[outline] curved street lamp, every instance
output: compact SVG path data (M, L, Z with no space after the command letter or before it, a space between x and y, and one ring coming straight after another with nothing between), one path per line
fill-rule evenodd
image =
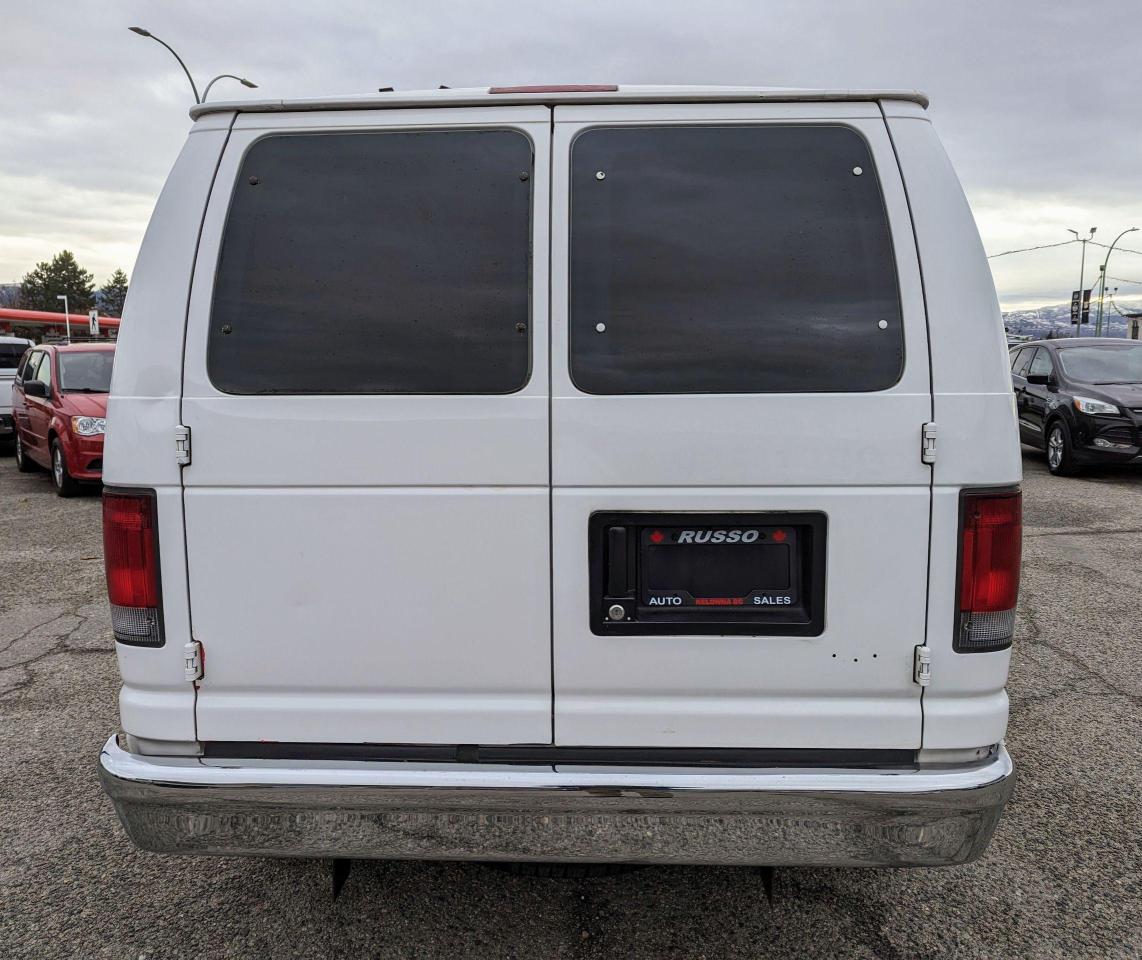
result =
M227 78L236 80L244 86L248 88L257 88L256 84L245 78L230 74L220 74L209 81L204 90L202 96L202 102L206 102L210 89L214 83L221 79Z
M1103 304L1106 286L1107 266L1109 258L1119 240L1128 233L1138 231L1139 227L1132 227L1124 230L1117 236L1108 249L1102 265L1100 269L1101 274L1099 304L1096 322L1095 335L1100 337L1102 332Z
M256 84L247 79L230 74L221 74L212 79L207 85L202 95L199 95L197 87L189 70L184 62L174 49L168 44L144 28L132 25L129 30L137 35L155 40L167 49L180 65L191 85L196 104L204 102L212 85L219 79L228 78L235 79L247 87L256 88Z

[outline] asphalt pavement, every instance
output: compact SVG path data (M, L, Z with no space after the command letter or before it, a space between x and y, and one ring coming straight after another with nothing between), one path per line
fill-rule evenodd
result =
M338 900L331 900L329 866L313 860L171 858L137 851L127 840L96 779L98 749L117 724L117 672L103 591L98 495L58 500L45 474L19 475L10 456L0 461L0 958L438 957L861 958L1140 957L1142 945L1142 472L1121 470L1065 480L1048 476L1040 456L1026 452L1024 586L1010 684L1012 711L1008 745L1020 773L1017 789L988 852L976 864L941 870L777 869L772 906L755 871L735 868L650 868L593 882L526 879L475 863L358 862Z

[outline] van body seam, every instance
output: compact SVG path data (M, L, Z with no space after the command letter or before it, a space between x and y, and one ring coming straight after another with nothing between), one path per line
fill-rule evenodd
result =
M555 578L553 472L554 425L553 420L553 364L554 360L553 343L553 241L552 222L553 218L555 109L550 106L548 139L547 222L547 330L547 446L548 480L547 488L548 516L549 589L548 593L549 623L550 713L550 739L553 746L556 741L554 582Z
M210 207L218 175L238 113L233 112L214 166L199 222L188 280L184 316L179 373L178 426L183 424L183 406L185 387L186 350L190 318L189 316L205 220ZM190 564L187 525L186 491L183 473L184 466L179 466L180 505L182 512L182 547L184 555L186 602L190 642L202 645L195 636L193 610L190 586ZM192 717L195 739L199 740L198 733L197 703L200 683L194 680L193 685ZM205 661L205 652L199 654Z
M924 275L923 261L908 184L883 101L877 100L893 153L905 198L916 256L923 305L927 345L929 379L930 421L936 423L934 371L932 356L932 340L927 292ZM931 463L929 470L928 548L927 552L928 564L925 595L924 644L930 647L931 643L928 635L931 599L933 568L932 543L933 538L934 508L935 464ZM924 742L924 729L925 717L924 702L928 687L922 686L920 692L920 744L922 749Z

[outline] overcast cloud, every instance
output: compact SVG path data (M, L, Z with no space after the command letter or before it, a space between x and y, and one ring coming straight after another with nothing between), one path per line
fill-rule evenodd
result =
M138 23L177 47L199 81L224 71L249 76L261 87L257 92L220 80L211 99L367 93L386 85L406 88L547 82L700 83L841 87L916 87L932 96L931 113L967 191L989 253L1067 239L1066 229L1098 226L1097 239L1109 242L1121 229L1142 223L1142 99L1137 57L1142 23L1141 0L1105 0L1083 4L1050 0L773 0L677 3L606 0L447 3L275 2L40 2L0 0L0 132L0 282L16 281L35 264L67 246L102 282L115 267L131 270L153 203L189 127L190 92L184 76L163 48L125 30ZM993 259L1000 300L1011 305L1065 300L1078 279L1078 246ZM1142 253L1115 253L1108 273L1136 282L1119 286L1142 296Z

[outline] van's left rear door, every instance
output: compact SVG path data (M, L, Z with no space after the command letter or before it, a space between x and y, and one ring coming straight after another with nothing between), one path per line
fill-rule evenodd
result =
M192 460L183 473L192 629L206 660L196 706L198 738L205 741L443 744L549 743L551 728L547 261L550 111L541 106L239 115L231 131L204 222L188 320L181 419L191 430Z

